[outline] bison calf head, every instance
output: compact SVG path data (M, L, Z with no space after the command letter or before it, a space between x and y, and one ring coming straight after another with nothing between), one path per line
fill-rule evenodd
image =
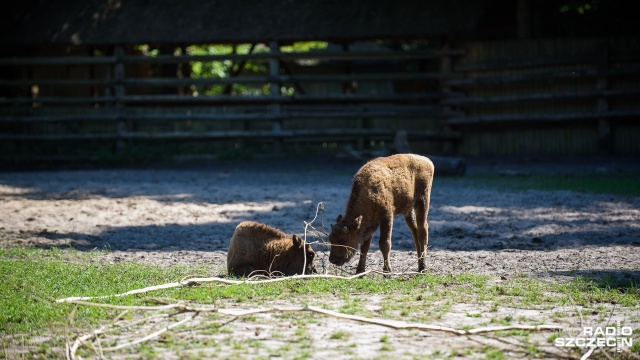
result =
M314 265L315 253L311 246L308 244L304 245L304 241L301 237L297 235L292 236L295 254L291 259L292 263L290 264L291 268L295 269L295 273L301 273L301 271L305 265L305 253L306 255L306 261L305 274L318 273Z
M361 241L358 232L359 231L362 219L362 215L350 222L339 215L336 220L336 224L332 226L331 232L329 235L329 240L331 245L329 261L334 264L340 266L349 261L356 252Z

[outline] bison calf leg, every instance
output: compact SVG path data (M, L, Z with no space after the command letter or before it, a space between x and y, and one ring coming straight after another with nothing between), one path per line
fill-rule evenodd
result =
M256 269L253 266L246 264L242 265L238 265L232 268L230 272L231 273L236 276L238 276L243 277L241 276L247 277L253 273Z
M418 253L418 257L420 257L420 252L421 246L419 240L417 227L416 222L415 211L412 209L410 213L404 215L404 219L410 230L412 235L415 247Z
M369 236L360 246L360 256L356 271L357 274L361 273L365 271L366 261L367 254L369 249L372 238L372 236Z
M428 207L429 207L428 203L422 202L415 207L416 222L417 230L417 238L415 241L418 259L418 271L423 273L426 269L426 254L428 243L428 228L427 219Z
M393 221L393 214L387 214L381 221L380 228L380 232L379 247L383 256L383 272L392 272L392 269L390 263L391 237L392 233Z

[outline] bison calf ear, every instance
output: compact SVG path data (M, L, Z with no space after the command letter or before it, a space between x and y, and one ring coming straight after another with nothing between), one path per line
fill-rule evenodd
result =
M292 236L294 247L299 248L297 247L301 248L303 244L303 241L301 237L297 235L294 235Z
M336 223L338 223L342 222L343 218L341 214L336 218Z
M356 230L359 229L362 221L362 215L358 216L354 221L356 226Z

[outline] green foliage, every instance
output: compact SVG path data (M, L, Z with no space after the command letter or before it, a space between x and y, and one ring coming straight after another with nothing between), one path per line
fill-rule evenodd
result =
M252 75L265 74L268 70L268 64L254 60L248 60L242 64L236 64L233 60L228 59L216 61L194 61L190 62L191 72L191 77L195 79L210 78L228 78L235 74ZM186 48L187 55L225 55L234 53L237 54L260 53L269 52L269 48L264 45L260 44L252 48L251 44L239 44L234 47L230 45L191 45ZM256 95L268 93L268 84L257 86L251 86L240 84L233 84L231 90L231 94ZM191 90L194 95L202 94L211 95L218 95L223 94L228 85L223 84L216 85L193 87Z
M323 50L328 47L328 42L322 41L307 41L305 42L294 42L293 44L282 46L280 47L280 51L285 52L307 52L312 51Z
M580 15L584 15L588 12L597 9L598 3L597 0L594 2L574 1L566 3L560 5L559 8L560 13L565 13L574 12Z
M190 61L191 77L195 79L212 78L228 78L236 75L251 76L268 74L269 68L268 61L262 60L248 60L240 62L227 59L219 61ZM268 46L261 44L254 45L248 44L239 44L234 47L230 45L191 45L186 48L186 54L191 55L223 55L232 54L267 53L271 51ZM271 91L268 83L263 84L233 84L230 89L225 85L198 86L191 89L193 94L219 95L227 91L231 94L252 95L268 95ZM328 46L328 42L298 42L279 48L283 52L305 52L322 49ZM292 95L296 91L291 87L284 87L280 90L287 95Z

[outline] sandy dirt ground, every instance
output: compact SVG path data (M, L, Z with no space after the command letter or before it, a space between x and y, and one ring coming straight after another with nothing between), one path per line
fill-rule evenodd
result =
M288 233L303 234L303 222L314 219L318 202L322 202L325 210L313 224L326 229L343 210L349 193L352 176L362 163L342 160L328 160L316 163L286 160L266 160L239 163L213 163L170 168L0 172L0 240L3 246L17 245L66 248L70 245L80 250L109 249L108 253L96 260L114 262L131 260L168 266L176 264L210 265L210 276L224 275L226 271L226 250L235 226L242 220L254 220L274 226ZM489 275L498 279L521 273L543 276L571 276L582 273L609 274L624 271L640 278L640 198L611 195L599 195L560 191L517 191L482 187L472 180L474 174L491 173L506 169L540 172L564 172L620 171L620 166L613 164L582 164L571 168L564 164L508 164L470 163L467 176L461 178L436 176L431 198L428 268L433 273L455 273L467 271ZM396 271L417 271L416 254L410 232L401 217L395 217L391 262ZM354 273L355 261L338 270L328 263L328 251L319 246L316 268L337 274ZM383 263L375 236L369 253L367 269L381 269ZM384 331L372 325L358 325L375 332ZM363 345L363 357L369 358L368 348ZM416 335L421 339L434 335ZM376 333L371 342L381 337Z
M225 264L228 242L237 224L244 220L260 221L290 233L304 234L303 221L312 221L319 201L323 203L325 210L313 225L329 227L343 210L349 193L352 176L361 164L356 162L340 162L324 164L280 163L271 160L265 163L215 164L202 169L102 170L40 172L0 172L0 235L4 242L34 246L74 247L81 250L110 249L109 261L134 260L165 265L178 264L211 264L214 274ZM479 188L469 180L475 172L492 172L492 166L472 165L466 178L435 177L430 213L429 269L439 274L470 270L493 275L579 271L639 269L640 260L640 198L567 192L513 191ZM416 255L411 235L402 217L397 216L393 233L392 264L396 270L417 270ZM377 248L376 236L373 241L367 268L381 268L381 255Z

